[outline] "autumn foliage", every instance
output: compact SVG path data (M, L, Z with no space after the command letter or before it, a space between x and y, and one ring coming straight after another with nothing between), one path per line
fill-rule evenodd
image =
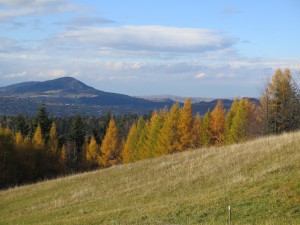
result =
M222 100L219 100L214 108L210 109L203 115L193 114L191 99L187 98L183 106L176 102L170 109L166 108L159 111L155 111L149 116L134 117L130 120L125 117L114 117L109 113L100 121L89 118L82 118L79 114L69 121L69 128L62 122L57 126L56 122L50 120L44 106L40 109L31 126L21 115L16 117L15 129L11 129L7 126L3 128L0 123L0 188L10 185L19 184L25 182L54 177L59 175L108 167L122 163L128 163L203 147L227 145L246 141L264 134L275 133L300 129L300 107L299 92L292 81L290 69L283 70L278 69L267 86L258 106L247 98L235 98L229 110L225 109ZM88 125L91 129L85 129L86 123L92 120ZM65 131L66 135L62 135Z

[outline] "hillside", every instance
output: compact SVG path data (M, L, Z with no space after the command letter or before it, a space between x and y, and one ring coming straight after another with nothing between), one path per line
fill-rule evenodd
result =
M148 160L98 171L68 177L7 190L0 192L0 224L227 224L227 206L232 205L232 216L233 224L300 224L300 132L264 138L243 144L233 145L228 147L201 149L172 155L156 159Z

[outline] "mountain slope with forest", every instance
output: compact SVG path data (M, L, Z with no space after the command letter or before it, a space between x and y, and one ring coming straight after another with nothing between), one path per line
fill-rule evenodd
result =
M109 168L104 170L96 171L11 189L0 192L1 205L0 210L0 224L6 224L152 224L228 224L228 205L232 206L232 224L300 224L300 212L299 208L300 200L300 132L262 138L246 143L217 148L206 148L167 156Z

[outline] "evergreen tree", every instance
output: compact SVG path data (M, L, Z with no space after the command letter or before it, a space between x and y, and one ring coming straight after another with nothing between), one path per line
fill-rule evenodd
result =
M78 151L80 150L83 145L84 141L85 133L84 128L84 124L81 116L78 114L73 121L71 127L69 138L70 141L75 143L75 145Z
M16 164L17 161L15 149L13 143L14 145L13 135L10 129L8 127L4 129L0 128L0 180L0 188L15 184L16 182L17 169Z
M89 169L90 165L88 165L87 158L89 143L90 141L88 135L85 135L84 142L82 149L82 167L86 169ZM94 136L95 141L97 142L95 138Z
M74 119L72 123L70 132L69 137L69 142L66 146L66 147L68 154L68 161L72 168L72 170L79 170L83 163L83 147L85 135L85 128L84 123L82 117L78 114Z
M178 127L179 143L178 149L179 151L183 151L189 149L193 147L193 140L192 135L193 135L192 131L193 127L193 117L191 99L189 98L187 98L181 111L180 116Z
M99 157L98 158L98 164L103 167L108 167L117 163L117 159L119 158L118 154L119 152L117 148L118 141L117 138L117 128L115 122L113 118L111 118L110 122L101 146L100 151L101 152Z
M212 134L212 138L213 144L218 145L219 145L223 144L224 140L225 124L225 115L226 111L223 105L222 100L218 100L217 104L211 114L211 120L210 125Z
M51 124L51 120L50 120L44 104L42 105L41 105L36 116L35 117L35 124L34 128L36 129L38 125L40 125L42 132L42 136L46 141L48 138L48 136Z
M14 125L15 129L15 131L20 132L21 132L22 135L27 136L29 132L29 127L23 115L18 115L15 119Z

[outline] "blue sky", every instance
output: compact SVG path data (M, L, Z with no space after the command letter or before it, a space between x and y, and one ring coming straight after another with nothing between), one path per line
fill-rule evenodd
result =
M182 96L209 97L232 97L241 96L258 97L264 81L278 68L290 67L295 74L299 74L300 66L300 31L299 27L300 15L300 2L296 0L277 0L251 1L223 0L207 1L187 0L183 1L165 0L161 1L113 0L108 1L74 0L0 0L0 86L26 81L35 80L41 81L66 76L72 76L100 90L137 96L146 95L170 94Z

